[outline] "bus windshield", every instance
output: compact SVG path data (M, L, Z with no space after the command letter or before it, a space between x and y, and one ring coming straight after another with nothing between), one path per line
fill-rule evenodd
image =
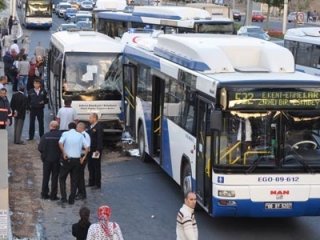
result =
M26 12L26 16L29 17L51 17L52 15L52 8L51 1L27 1Z
M229 34L233 34L234 32L234 26L232 22L197 22L195 23L198 34L199 33L212 33Z
M114 74L110 73L118 70L118 68L113 64L118 54L96 53L66 53L65 62L63 93L63 98L70 98L73 100L121 100L120 75L118 78L118 82L113 78L107 77Z

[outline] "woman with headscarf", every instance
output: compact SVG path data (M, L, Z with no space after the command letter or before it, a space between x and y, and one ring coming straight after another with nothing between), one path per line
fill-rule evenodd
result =
M85 240L87 237L88 230L91 224L89 220L90 214L90 210L86 207L82 207L79 212L80 218L79 222L72 225L72 235L78 240Z
M123 238L121 230L118 224L114 222L110 222L111 212L111 208L108 206L100 206L98 210L98 223L92 224L89 229L87 237L87 240L123 240Z

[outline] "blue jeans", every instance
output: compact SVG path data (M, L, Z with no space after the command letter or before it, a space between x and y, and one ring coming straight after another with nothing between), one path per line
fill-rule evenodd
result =
M19 78L18 83L18 87L23 86L25 89L25 91L24 91L26 95L27 90L28 76L29 75L20 75Z

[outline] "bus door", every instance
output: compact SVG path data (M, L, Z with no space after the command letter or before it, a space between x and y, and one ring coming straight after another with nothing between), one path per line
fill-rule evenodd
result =
M51 63L52 69L53 74L52 85L50 84L52 88L51 96L52 96L53 101L53 105L54 113L57 113L59 109L61 106L61 95L63 86L62 81L64 81L65 76L63 75L62 70L62 64L63 58L61 53L57 53L58 56L57 56L55 60Z
M135 65L129 64L124 64L123 67L123 90L124 102L125 124L126 130L129 131L132 137L135 138L136 120L136 94L137 72L137 68Z
M151 139L152 145L152 154L155 159L160 158L158 159L160 162L161 146L161 136L162 128L161 130L162 122L163 109L164 99L164 91L165 81L157 76L153 76L152 79L152 116L152 135Z
M196 134L197 138L196 155L196 192L198 201L207 209L210 207L212 192L212 150L212 146L213 136L210 125L210 120L213 108L212 103L198 96L197 105L197 123Z

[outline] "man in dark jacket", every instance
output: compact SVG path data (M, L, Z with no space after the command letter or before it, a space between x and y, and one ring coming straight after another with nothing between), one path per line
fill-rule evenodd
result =
M101 158L103 147L103 130L101 125L98 121L98 116L96 113L92 113L89 118L89 121L91 125L89 131L88 129L89 136L90 134L91 143L90 150L88 158L89 180L89 186L92 186L94 190L95 189L100 189L101 187Z
M1 88L3 89L0 89L0 129L5 129L7 125L11 125L12 121L12 116L9 102L7 98L7 91L5 88Z
M11 52L7 51L4 56L3 58L4 66L4 72L7 77L9 82L13 83L14 82L15 74L14 75L15 68L13 64L14 63L14 59L10 53Z
M25 90L24 86L19 86L19 91L13 94L10 105L11 107L14 119L14 143L17 144L24 144L24 143L21 139L22 132L25 118L26 112L28 105L28 99L24 94L24 90Z
M41 80L37 78L37 79L34 80L34 88L32 89L28 92L28 96L30 112L30 116L29 135L29 139L27 140L33 140L34 136L35 128L35 119L37 118L39 126L39 134L41 138L44 133L44 108L46 103L47 105L48 101L47 94L45 90L41 87Z
M8 20L8 23L9 35L11 35L12 31L13 24L14 20L13 21L13 16L11 15Z
M43 162L43 173L42 190L41 195L42 199L58 200L57 196L58 180L60 163L61 153L59 146L59 140L61 136L61 132L59 130L59 124L55 121L51 121L49 127L50 131L43 135L41 138L38 148L41 154L41 159ZM51 191L49 196L49 190L48 185L50 178L51 175Z

